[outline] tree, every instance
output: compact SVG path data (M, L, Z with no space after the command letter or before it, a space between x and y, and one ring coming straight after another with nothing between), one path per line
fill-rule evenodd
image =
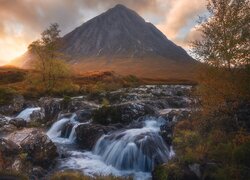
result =
M200 22L201 24L200 30L202 33L202 39L198 41L193 42L192 47L193 47L193 51L196 56L196 58L209 64L216 67L223 67L229 70L233 68L238 68L250 64L250 22L250 0L212 0L208 2L207 8L210 15L205 18L201 18Z
M203 113L210 114L216 114L220 113L222 117L226 114L234 118L237 124L238 117L235 116L237 110L238 112L240 106L248 104L250 97L249 93L250 89L250 73L249 69L250 61L250 12L250 0L209 0L207 7L209 14L206 18L202 18L200 22L201 23L199 29L202 35L202 38L192 43L193 53L200 61L205 62L198 76L199 85L197 91L203 107Z
M34 55L36 63L35 69L37 70L39 74L39 78L45 91L47 92L51 92L60 83L61 79L64 79L68 77L70 72L69 69L62 59L62 54L59 53L60 43L60 35L59 25L56 23L50 25L50 27L41 33L41 39L35 41L30 44L28 48L30 53L31 51L32 55Z

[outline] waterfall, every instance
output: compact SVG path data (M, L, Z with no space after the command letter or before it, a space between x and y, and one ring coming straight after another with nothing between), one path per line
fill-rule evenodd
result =
M139 129L132 129L115 132L109 135L105 135L100 138L97 142L94 148L93 153L100 156L102 161L106 163L107 165L111 165L116 168L120 170L132 170L146 172L151 172L156 164L160 164L165 162L169 159L170 155L170 150L164 142L161 136L158 134L159 130L159 123L154 120L149 120L145 122L144 127Z
M76 134L75 130L76 128L79 124L78 123L74 125L71 131L68 139L73 142L74 142L76 138Z
M76 114L73 114L71 117L67 118L65 117L55 122L52 126L47 133L47 134L54 142L69 143L73 143L76 137L75 132L76 127L80 124L75 120ZM69 130L69 137L63 138L62 136L62 132L65 127L68 123L74 124L72 125L74 126L70 129Z
M21 118L25 120L26 121L30 121L30 115L35 111L39 111L42 109L39 107L35 107L37 108L27 108L21 112L19 114L16 118Z
M55 137L60 137L61 133L62 130L65 124L71 120L68 118L62 118L62 119L54 123L50 129L47 133L48 136L52 139L57 138Z

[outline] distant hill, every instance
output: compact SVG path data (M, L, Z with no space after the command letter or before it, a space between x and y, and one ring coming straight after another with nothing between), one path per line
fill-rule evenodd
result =
M78 27L71 32L62 37L63 46L60 51L65 54L66 60L68 62L79 71L94 71L98 70L105 71L114 71L121 74L132 74L144 77L169 78L188 78L192 76L192 71L193 67L197 62L191 58L184 49L167 39L167 37L152 24L147 22L134 11L122 5L116 5L115 7L92 19ZM27 53L17 61L21 66L26 67L30 65L30 55ZM20 59L25 59L25 61L20 61Z

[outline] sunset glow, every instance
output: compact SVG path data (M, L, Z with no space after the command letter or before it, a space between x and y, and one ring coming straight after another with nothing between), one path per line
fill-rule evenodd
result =
M95 0L77 0L73 1L69 0L56 0L52 1L36 0L11 1L7 0L0 0L0 51L0 65L7 64L12 60L26 52L28 44L37 39L42 31L44 29L51 23L57 22L60 26L63 35L71 31L71 30L104 11L112 7L117 3L121 3L137 11L147 21L151 22L161 30L168 38L186 49L188 48L188 43L192 38L196 37L196 33L193 29L197 15L204 13L205 9L205 0L194 0L191 4L189 0L137 0L139 1L125 0L116 1L110 0L105 1ZM183 33L181 37L179 36L180 32Z

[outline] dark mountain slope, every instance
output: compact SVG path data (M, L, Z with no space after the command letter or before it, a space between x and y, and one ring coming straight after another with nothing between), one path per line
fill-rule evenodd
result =
M171 60L182 61L191 60L187 53L180 47L176 45L165 37L155 26L150 23L148 23L135 12L122 5L118 5L102 14L90 20L63 37L64 47L63 45L62 51L68 55L72 59L80 59L92 57L121 58L131 58L156 57L163 57Z

